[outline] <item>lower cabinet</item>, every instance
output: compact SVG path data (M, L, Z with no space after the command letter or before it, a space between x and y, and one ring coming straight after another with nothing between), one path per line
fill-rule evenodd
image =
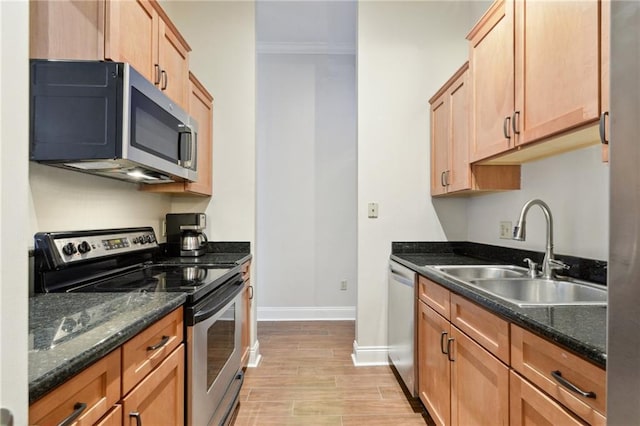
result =
M420 398L437 425L451 425L451 397L449 391L451 384L451 375L450 362L447 356L446 347L449 343L448 336L451 327L449 322L420 300L419 304L418 341L419 366L418 373L418 386Z
M417 335L418 385L419 397L437 426L462 425L606 425L606 371L551 342L501 318L484 308L421 276L416 294L418 309Z
M180 347L174 351L151 373L142 380L128 395L123 398L124 424L133 426L146 425L165 425L169 426L182 424L184 420L184 345L180 345Z
M242 359L242 366L247 367L249 358L251 342L250 337L250 330L252 314L252 307L254 292L254 290L250 280L250 269L251 261L242 264L242 271L244 282L244 286L242 299L244 314L242 321L241 333Z
M46 425L73 424L74 418L79 424L90 425L99 421L102 416L116 404L120 397L121 373L121 352L120 347L107 355L29 406L29 425Z
M183 313L181 307L156 322L37 401L29 406L29 425L96 425L103 426L138 425L171 426L184 424L184 350L182 325ZM142 353L137 349L142 347Z
M507 425L509 421L509 368L443 317L421 301L420 310L418 349L419 355L419 395L435 423L442 426L480 424Z
M510 375L510 381L511 385L510 394L510 424L513 426L536 425L547 425L551 426L558 425L568 426L585 424L570 414L559 404L539 390L517 374L512 371Z

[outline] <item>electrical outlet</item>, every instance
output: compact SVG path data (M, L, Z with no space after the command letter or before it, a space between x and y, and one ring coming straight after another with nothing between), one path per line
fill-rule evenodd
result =
M377 218L378 216L378 203L369 203L368 206L368 218Z
M342 279L341 284L340 290L345 291L347 290L347 280L343 280Z
M166 220L162 220L162 226L161 233L163 237L166 237Z
M504 239L512 239L513 235L512 232L512 222L510 221L501 221L500 224L500 234L499 238Z

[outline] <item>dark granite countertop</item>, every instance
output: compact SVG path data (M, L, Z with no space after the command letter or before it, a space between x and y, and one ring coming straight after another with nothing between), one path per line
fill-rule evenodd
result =
M492 260L485 258L479 258L446 250L441 251L436 247L428 247L429 252L421 253L404 250L394 243L391 258L416 272L473 301L513 323L545 337L600 367L606 368L606 306L564 306L542 307L519 307L486 293L451 279L428 266L433 265L496 264L510 263L500 259Z
M184 304L186 297L184 293L49 293L37 295L29 299L29 351L28 355L29 375L29 403L33 402L83 369L118 347L152 323ZM52 345L52 340L62 334L64 318L76 318L81 312L88 312L92 317L102 318L85 331Z

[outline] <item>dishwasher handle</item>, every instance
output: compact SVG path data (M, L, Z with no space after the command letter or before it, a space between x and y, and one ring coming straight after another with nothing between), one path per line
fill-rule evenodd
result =
M415 272L403 267L399 267L399 265L390 262L389 267L389 271L394 281L407 286L411 287L415 287Z

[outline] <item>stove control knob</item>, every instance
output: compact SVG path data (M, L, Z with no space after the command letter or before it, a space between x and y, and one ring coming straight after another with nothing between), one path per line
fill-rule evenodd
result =
M63 246L62 250L65 255L70 256L76 253L78 251L77 250L74 244L70 242Z
M146 240L145 240L144 236L141 236L139 239L139 243L142 244L146 244Z
M149 236L148 234L144 236L144 242L147 243L151 243L151 239L150 234Z
M88 253L87 252L91 251L91 247L90 245L87 241L83 241L78 245L78 247L77 249L80 254Z
M139 240L138 237L134 237L132 241L134 245L135 244L138 244Z

